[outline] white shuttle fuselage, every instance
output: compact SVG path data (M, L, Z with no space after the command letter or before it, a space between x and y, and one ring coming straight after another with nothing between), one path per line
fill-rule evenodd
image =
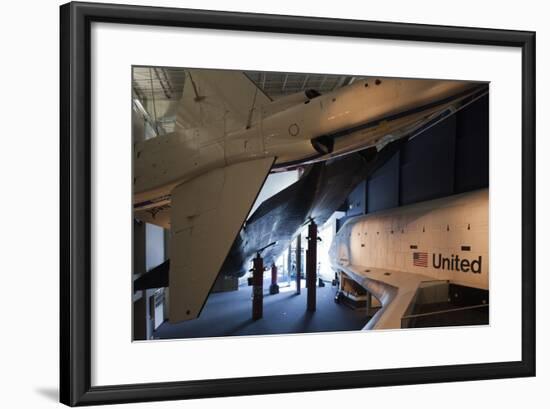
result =
M367 325L366 329L379 329L400 328L401 320L420 286L424 283L440 280L467 287L489 290L488 188L471 192L373 213L352 218L345 222L333 240L330 251L330 258L333 269L338 272L343 272L377 298L383 307Z

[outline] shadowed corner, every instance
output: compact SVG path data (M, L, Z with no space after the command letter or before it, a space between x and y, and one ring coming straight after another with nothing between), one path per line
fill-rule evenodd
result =
M34 390L40 395L41 395L49 400L51 400L57 402L59 401L59 391L57 387L41 387Z

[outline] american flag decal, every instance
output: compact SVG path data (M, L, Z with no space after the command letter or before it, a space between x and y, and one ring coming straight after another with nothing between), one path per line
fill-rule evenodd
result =
M424 252L414 252L413 255L413 264L414 266L425 267L429 267L427 266L428 258L428 253Z

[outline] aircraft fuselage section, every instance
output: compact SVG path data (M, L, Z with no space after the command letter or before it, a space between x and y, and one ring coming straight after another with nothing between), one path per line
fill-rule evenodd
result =
M488 189L480 190L377 212L349 219L341 228L334 239L330 251L331 266L337 271L353 265L361 269L385 269L425 276L435 280L448 280L459 285L487 290L489 285L488 228Z
M142 208L161 205L175 186L214 169L245 161L268 157L276 157L275 165L305 161L313 157L330 156L333 149L343 153L348 149L363 148L377 144L380 138L405 125L412 124L435 107L429 105L435 101L441 101L472 88L472 84L457 81L379 79L360 80L332 92L277 110L264 109L246 129L227 132L223 117L197 128L176 127L178 131L138 143L134 148L134 204ZM321 150L311 142L320 137L326 137L328 142ZM362 125L369 125L367 129L359 130ZM346 130L353 130L346 135Z

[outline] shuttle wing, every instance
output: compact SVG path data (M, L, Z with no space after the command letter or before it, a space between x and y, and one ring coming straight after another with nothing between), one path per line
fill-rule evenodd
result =
M338 268L347 274L377 298L383 306L369 321L364 329L392 329L401 328L401 319L415 295L418 288L422 282L433 280L433 278L419 274L407 272L354 265L338 266Z
M249 123L259 112L260 107L271 101L242 71L189 69L186 76L182 98L178 107L176 118L176 129L183 132L198 128L213 128L211 132L226 133L245 128Z
M172 191L171 214L170 266L169 275L169 320L175 322L196 318L199 314L232 244L255 200L274 162L274 158L264 158L252 161L243 162L214 170L178 186Z

